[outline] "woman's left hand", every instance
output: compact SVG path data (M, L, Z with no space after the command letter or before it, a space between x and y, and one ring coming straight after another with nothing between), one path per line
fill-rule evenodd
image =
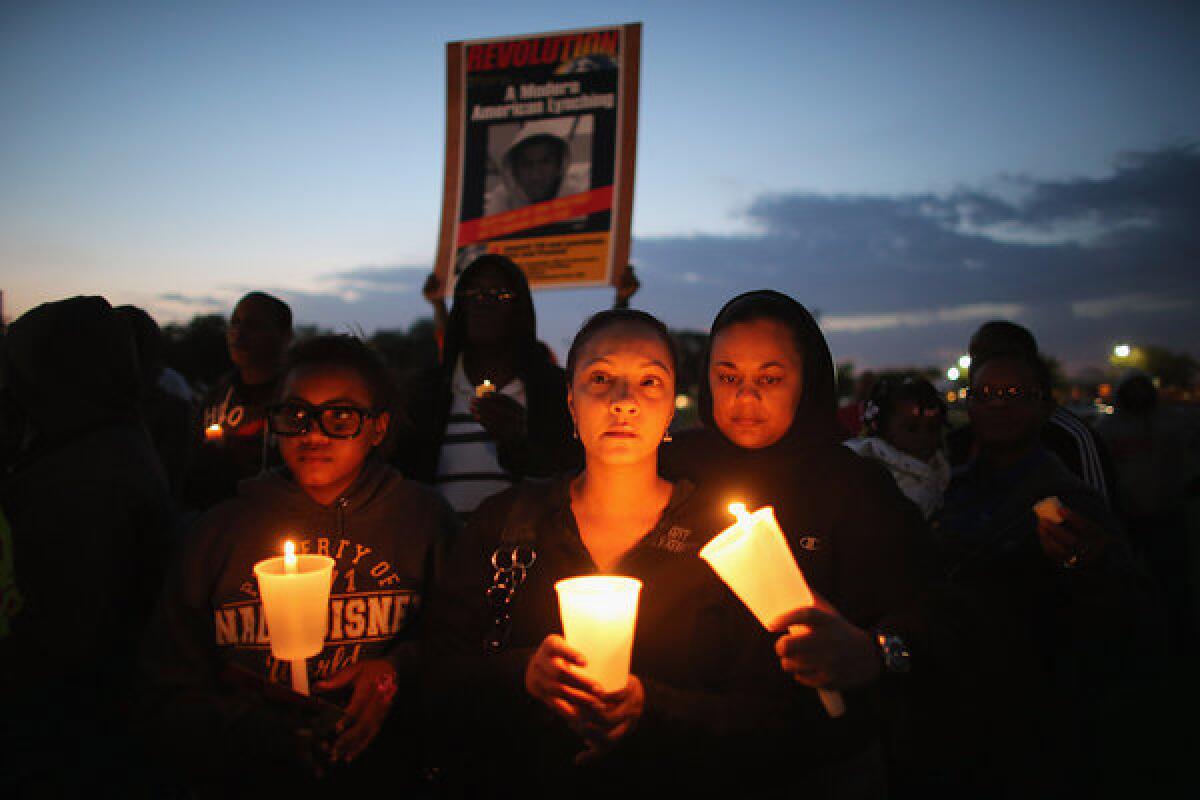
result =
M613 747L622 738L632 731L644 711L645 693L642 683L636 676L631 674L624 688L595 698L595 702L585 706L580 732L586 743L586 748L575 757L576 764L587 763Z
M397 688L395 667L385 659L368 659L344 668L326 680L315 684L317 691L333 691L352 684L353 688L351 699L342 720L338 722L335 731L338 735L332 746L331 762L342 760L349 762L358 757L378 733L390 710Z
M527 436L527 416L526 409L514 399L497 391L493 391L483 397L473 398L471 402L471 411L479 422L496 442L505 443L519 441Z
M826 603L820 601L823 606L798 609L787 614L771 626L774 631L788 631L776 642L776 651L781 663L781 668L798 682L810 687L823 689L848 688L870 684L879 678L882 668L880 652L874 636L852 624Z
M1046 556L1067 569L1094 564L1104 553L1110 541L1110 534L1102 527L1065 506L1061 506L1063 522L1056 523L1040 516L1037 520L1037 533L1040 546Z

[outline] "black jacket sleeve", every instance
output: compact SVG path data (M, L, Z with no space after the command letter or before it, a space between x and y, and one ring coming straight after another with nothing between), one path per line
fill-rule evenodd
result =
M300 717L270 706L251 694L222 683L219 674L212 613L208 600L208 578L214 574L218 556L210 550L213 534L224 524L220 506L201 519L181 549L169 575L142 646L141 665L146 687L143 712L151 741L174 767L195 780L234 775L245 769L261 770L265 762L298 760L295 730L302 724Z

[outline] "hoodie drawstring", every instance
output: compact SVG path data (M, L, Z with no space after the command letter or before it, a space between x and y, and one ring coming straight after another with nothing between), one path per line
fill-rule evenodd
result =
M344 538L345 534L345 510L348 505L348 499L344 496L338 498L335 502L337 529L338 538Z

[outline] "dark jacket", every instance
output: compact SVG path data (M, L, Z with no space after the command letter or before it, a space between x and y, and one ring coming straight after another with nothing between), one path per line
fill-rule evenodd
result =
M961 616L974 621L961 638L965 657L962 676L947 683L940 708L926 707L926 715L942 714L936 725L921 726L943 764L957 763L979 787L1005 785L1026 796L1050 796L1060 792L1091 792L1097 766L1089 761L1095 750L1084 745L1104 703L1100 699L1114 682L1145 674L1157 648L1156 615L1149 611L1141 579L1115 521L1103 498L1082 483L1049 451L1039 446L1020 462L998 473L987 471L975 460L955 474L935 529L941 572L948 590L957 590ZM1045 555L1038 541L1033 505L1051 495L1072 510L1105 528L1114 538L1101 561L1074 569L1065 568Z
M614 572L642 580L631 669L645 687L645 710L633 732L593 767L573 767L570 760L582 749L579 739L526 692L523 673L534 650L548 634L562 632L554 582L598 571L582 542L569 504L569 480L563 477L522 502L536 505L536 560L510 606L511 636L506 650L485 656L482 642L495 617L484 596L493 578L491 558L523 486L485 500L471 519L431 608L431 660L427 675L432 720L443 724L443 742L463 756L459 776L469 783L462 791L527 797L592 795L616 792L629 796L656 791L705 796L755 782L740 769L744 757L784 766L779 752L766 753L797 715L823 716L814 693L797 689L779 669L772 638L696 554L700 547L726 523L714 499L681 482L656 526L626 554ZM814 729L801 748L789 751L785 761L793 768L827 746ZM494 780L500 774L521 776L517 781Z
M573 427L567 407L565 372L553 362L551 353L536 337L536 313L528 283L520 267L504 256L487 254L473 261L455 281L453 304L447 321L443 356L439 365L420 371L405 388L400 421L408 421L400 433L393 463L405 476L428 483L434 482L452 401L451 387L454 371L468 345L468 306L462 294L478 270L494 270L505 276L505 282L513 293L511 325L507 341L515 363L515 375L525 384L528 435L522 441L498 443L497 457L501 467L514 479L548 476L580 466L583 453L572 438Z
M928 591L933 555L927 528L919 509L902 495L884 466L862 458L839 444L832 356L815 320L800 304L774 291L752 292L730 301L715 319L710 341L726 326L763 313L789 327L802 357L802 395L788 431L774 444L755 450L742 449L726 437L714 422L711 391L705 381L699 411L705 427L680 434L660 451L663 474L689 478L726 504L739 499L751 509L770 504L810 586L856 626L865 630L880 629L902 637L912 654L913 674L899 680L886 677L876 686L845 693L847 712L836 727L820 714L797 717L793 722L794 738L817 735L830 744L823 761L833 770L835 761L857 752L867 762L881 736L880 705L902 706L913 691L937 684L939 675L958 661L951 616L942 609L949 601ZM856 771L882 782L882 765L878 759ZM900 714L891 709L890 722Z
M1058 406L1042 428L1041 444L1058 458L1066 469L1103 498L1110 508L1117 508L1115 473L1109 448L1101 438L1070 411ZM971 425L965 425L950 432L947 437L947 449L952 466L963 466L976 455L976 445Z
M239 481L256 476L280 462L277 452L269 447L266 414L268 406L278 399L279 378L264 384L250 385L243 383L235 370L224 377L205 397L192 430L191 453L182 484L182 504L185 509L202 512L208 510L221 501L236 496ZM205 430L213 424L221 426L221 436L209 439Z
M544 359L530 362L519 375L525 385L528 436L520 441L496 444L500 466L515 479L527 477L547 477L578 466L581 462L580 450L572 435L572 425L566 402L566 383L564 370ZM399 435L397 449L392 463L409 478L431 484L435 478L452 402L451 388L452 364L450 370L440 366L421 371L406 389L403 416L408 423Z
M728 502L741 499L750 509L770 504L810 585L858 627L869 628L887 622L888 629L903 634L915 655L932 644L922 615L902 611L913 605L929 574L931 553L926 526L918 509L902 495L884 466L860 457L839 444L833 362L828 346L812 315L793 299L772 291L758 291L736 297L717 315L709 341L749 306L760 304L792 331L803 361L802 396L788 431L776 443L756 450L743 449L728 439L714 423L711 392L706 381L701 392L699 413L705 427L680 434L661 450L661 467L665 475L690 478Z
M139 376L131 338L103 297L79 297L39 306L11 324L3 345L7 427L10 411L20 417L26 444L15 470L3 483L2 504L11 526L16 587L24 601L12 623L11 635L0 642L0 772L18 797L28 777L41 791L71 794L80 788L71 781L101 784L125 771L110 759L109 747L127 754L130 748L124 727L138 641L160 585L169 545L170 500L163 472L137 412Z
M441 498L384 465L368 465L350 490L330 507L319 505L279 470L242 483L238 497L218 505L198 521L177 560L143 647L143 666L150 685L150 723L168 758L196 780L228 781L222 791L238 786L249 792L257 779L268 783L285 773L300 774L294 730L307 721L230 680L231 668L238 668L270 683L290 685L290 670L271 656L253 566L262 559L281 554L285 538L295 540L298 551L328 555L336 560L330 604L331 621L324 651L307 661L311 685L360 660L386 657L398 668L402 709L412 688L418 657L421 610L442 558L442 551L457 528L457 520ZM328 698L344 705L347 697ZM232 781L244 769L246 777Z

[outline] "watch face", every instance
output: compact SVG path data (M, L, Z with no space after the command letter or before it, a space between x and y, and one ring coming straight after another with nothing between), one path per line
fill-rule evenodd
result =
M892 673L908 673L911 668L911 655L907 647L901 638L895 635L880 633L877 638L883 658L885 670Z

